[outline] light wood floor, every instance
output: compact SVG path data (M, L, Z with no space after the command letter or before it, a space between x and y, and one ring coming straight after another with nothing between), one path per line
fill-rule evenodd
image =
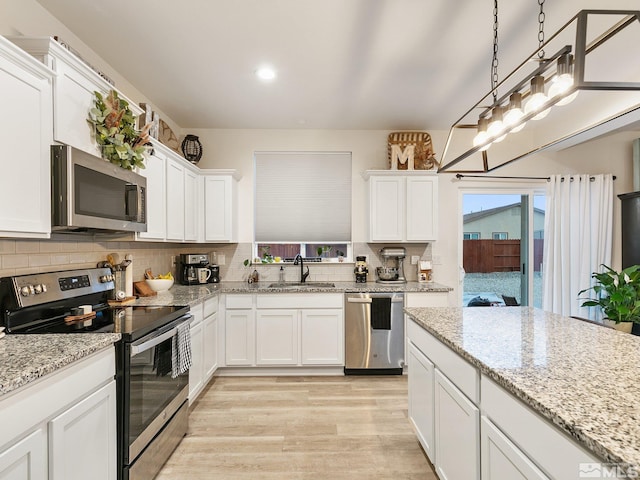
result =
M407 376L370 377L349 376L342 377L215 377L192 408L189 420L191 429L159 474L157 480L194 480L205 479L244 480L248 479L309 480L313 479L348 480L438 480L423 452L407 419Z

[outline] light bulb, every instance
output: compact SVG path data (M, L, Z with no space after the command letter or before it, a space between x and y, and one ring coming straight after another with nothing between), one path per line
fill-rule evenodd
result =
M522 95L518 92L513 92L510 97L510 101L508 109L503 116L503 122L506 128L511 128L509 133L515 133L520 131L526 126L526 122L521 124L517 125L521 119L524 115L521 105L521 101ZM518 126L513 127L514 125Z
M559 96L564 97L555 104L560 106L569 104L579 95L577 90L573 93L565 97L567 91L574 85L573 68L573 55L566 53L558 57L557 64L557 75L555 76L549 89L549 97L552 98Z
M473 146L476 147L482 145L482 147L480 147L480 151L486 151L491 146L491 142L484 145L490 137L487 131L488 119L481 117L478 121L478 132L473 140Z
M490 137L494 137L493 143L497 143L503 141L507 134L501 135L504 131L503 115L504 107L497 106L492 109L492 115L487 128L487 132Z
M544 77L541 75L536 75L531 80L531 95L525 106L525 114L527 114L540 111L542 105L548 101L548 99L544 92ZM546 110L542 111L532 118L534 120L538 120L546 117L550 110L548 107Z

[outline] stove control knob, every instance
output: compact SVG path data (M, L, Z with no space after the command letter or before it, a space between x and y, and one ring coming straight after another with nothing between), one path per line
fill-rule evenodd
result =
M106 283L110 281L109 277L111 276L109 275L101 275L99 279L100 283Z
M43 293L42 292L42 285L38 284L34 286L34 293L37 294Z
M30 286L22 286L20 290L21 295L26 297L31 295L31 290Z
M42 293L46 293L47 291L47 286L45 284L41 284L41 287Z

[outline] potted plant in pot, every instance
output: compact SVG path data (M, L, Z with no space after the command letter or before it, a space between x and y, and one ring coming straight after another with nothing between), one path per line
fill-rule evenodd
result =
M586 307L598 306L602 309L604 317L604 323L622 331L630 333L634 322L640 323L640 265L633 265L618 272L605 265L601 266L606 270L601 273L593 272L592 277L597 282L594 286L580 291L579 296L592 289L596 298L590 298L583 302L581 306Z

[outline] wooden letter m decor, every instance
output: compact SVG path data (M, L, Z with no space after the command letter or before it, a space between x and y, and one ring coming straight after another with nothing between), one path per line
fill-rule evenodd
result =
M427 170L434 169L438 164L435 155L430 135L426 132L393 132L388 135L388 152L389 168L392 170Z
M415 145L408 145L402 150L400 145L394 144L395 145L390 145L391 149L391 169L394 170L398 169L400 166L400 169L414 169L414 159Z

